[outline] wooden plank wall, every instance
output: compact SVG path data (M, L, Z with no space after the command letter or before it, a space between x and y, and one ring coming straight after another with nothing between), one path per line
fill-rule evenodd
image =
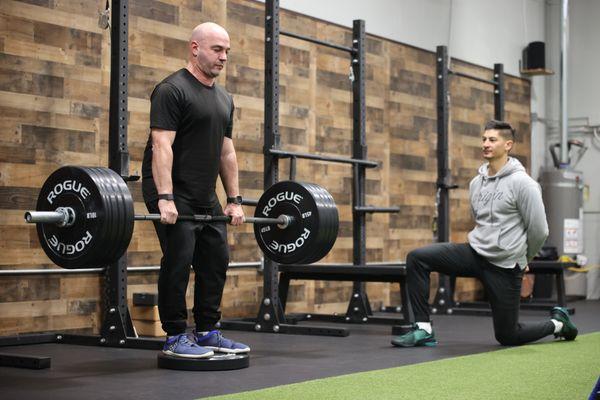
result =
M107 165L108 98L110 69L110 32L98 28L97 17L105 2L68 0L1 0L0 5L0 237L2 269L53 268L38 244L34 227L23 224L23 210L34 209L39 187L53 170L64 164ZM367 122L369 158L383 161L383 168L367 171L367 204L382 206L401 205L401 213L375 215L368 218L367 237L368 261L402 260L412 248L432 242L436 163L435 54L369 35L367 42ZM131 0L130 7L129 98L129 145L132 173L139 173L148 130L149 95L154 85L170 73L185 65L186 45L190 31L197 23L212 20L228 28L233 43L228 65L219 82L233 93L236 105L234 137L238 153L242 193L251 199L261 196L262 174L264 4L245 0ZM280 118L283 147L291 150L350 155L352 131L349 61L345 54L287 37L281 37L281 93ZM54 330L97 332L101 313L101 277L92 275L0 277L0 334ZM451 84L451 171L461 188L452 192L452 241L464 241L472 223L467 198L467 184L480 163L479 143L482 124L493 116L493 98L488 86L456 77ZM332 252L323 261L351 261L351 176L349 167L309 161L298 161L298 180L313 181L329 189L338 204L341 219L340 235ZM351 283L292 282L289 311L344 312L351 290ZM262 293L262 276L252 269L230 271L223 302L224 316L254 316ZM529 165L529 81L507 77L506 118L519 129L519 142L515 153ZM282 10L281 21L284 29L342 44L351 43L351 30ZM160 253L151 223L137 223L129 254L130 265L158 265ZM229 230L233 261L258 260L260 256L250 226ZM368 284L368 292L374 307L399 303L398 289L387 284ZM157 273L136 273L129 276L129 293L155 290ZM491 70L456 61L454 69L489 78ZM471 279L459 283L459 298L473 298L480 290ZM144 212L139 183L130 184L137 212ZM287 174L287 162L282 162L282 175Z

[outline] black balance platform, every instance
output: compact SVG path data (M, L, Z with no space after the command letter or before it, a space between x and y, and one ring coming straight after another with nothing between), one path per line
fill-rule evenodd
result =
M246 368L249 366L249 354L215 354L214 356L206 358L186 358L171 356L160 352L157 357L157 366L160 368L177 370L198 371L217 371L232 370Z

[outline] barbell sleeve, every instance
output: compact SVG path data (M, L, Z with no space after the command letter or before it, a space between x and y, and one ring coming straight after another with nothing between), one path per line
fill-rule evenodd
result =
M64 213L55 211L26 211L24 217L27 223L36 223L61 224L66 218Z
M75 222L76 217L74 208L69 207L59 207L54 211L27 211L24 216L26 221L29 223L42 223L55 224L60 227L68 227L72 226Z

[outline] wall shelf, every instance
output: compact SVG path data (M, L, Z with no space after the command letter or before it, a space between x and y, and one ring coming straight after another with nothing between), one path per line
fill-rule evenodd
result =
M528 76L549 75L554 75L554 71L549 69L539 68L535 69L520 69L520 74L523 75Z

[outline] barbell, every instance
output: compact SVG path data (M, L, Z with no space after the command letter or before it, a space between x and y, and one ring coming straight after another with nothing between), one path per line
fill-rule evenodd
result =
M58 266L69 269L100 267L115 262L125 253L133 235L134 221L160 221L160 214L135 215L132 196L123 178L115 172L107 168L98 167L64 166L53 172L43 184L39 194L35 211L27 211L24 216L27 223L35 223L41 246L48 257ZM324 257L333 246L337 237L339 224L338 212L332 196L327 190L315 184L292 181L283 181L274 184L264 192L257 203L254 217L246 217L244 222L253 223L256 241L266 257L280 264L307 264L315 262ZM203 223L230 222L230 216L190 215L179 215L177 221L194 221Z

